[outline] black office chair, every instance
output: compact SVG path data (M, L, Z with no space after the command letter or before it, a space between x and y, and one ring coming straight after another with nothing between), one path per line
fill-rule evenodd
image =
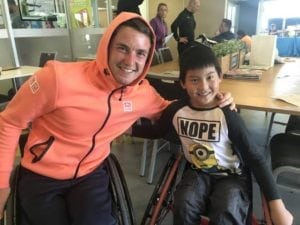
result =
M272 162L273 174L281 194L282 198L285 203L287 208L291 211L294 216L294 224L300 224L300 217L298 212L300 197L300 132L300 116L290 116L286 128L285 133L280 133L273 136L270 141L270 150Z
M39 63L39 67L43 67L46 63L48 60L52 60L56 59L57 52L41 52Z
M153 66L161 63L160 56L159 58L159 53L156 51L155 50L151 64L151 66Z
M104 162L105 166L110 178L109 188L112 194L113 212L116 219L118 225L135 225L136 223L134 215L132 202L130 196L127 184L121 167L118 160L115 155L111 153ZM4 225L8 224L13 225L21 225L21 220L23 225L30 225L26 218L21 218L22 214L22 209L19 202L17 191L19 176L20 169L21 169L19 165L17 165L11 178L11 193L6 206L4 218L0 220L0 225ZM19 143L20 152L22 158L24 148L28 137L28 133L25 133L20 136Z

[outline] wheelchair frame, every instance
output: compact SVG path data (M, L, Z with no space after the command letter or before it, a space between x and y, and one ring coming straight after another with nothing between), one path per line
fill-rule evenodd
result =
M115 155L111 153L105 161L106 166L110 179L110 183L109 187L112 193L112 197L113 209L117 219L118 225L134 225L136 224L131 200L128 189L126 181L120 165ZM18 201L16 192L18 184L19 170L19 164L16 168L12 177L11 192L10 196L7 203L4 217L1 221L0 225L20 225L20 216L18 213Z
M176 186L181 178L185 168L186 162L182 154L178 153L176 156L174 155L171 156L162 172L162 173L150 199L141 222L141 225L160 225L169 212L172 211L173 200L173 196ZM268 208L267 203L263 195L262 198L262 206L264 213L264 221L260 221L259 224L253 215L251 219L251 225L260 225L258 224L272 225ZM198 223L201 225L207 225L209 222L209 218L201 215L201 222Z

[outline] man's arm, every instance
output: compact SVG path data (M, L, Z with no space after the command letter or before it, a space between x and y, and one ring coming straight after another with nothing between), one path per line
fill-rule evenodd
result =
M219 92L216 97L217 97L217 105L222 108L228 105L230 105L230 109L236 111L236 106L233 100L233 98L230 92Z
M9 196L10 190L10 188L0 188L0 219L4 218L3 217L3 213L6 202Z
M180 22L180 15L178 15L176 19L175 19L171 25L171 31L173 34L174 39L177 41L179 41L179 37L180 39L178 32L178 30Z

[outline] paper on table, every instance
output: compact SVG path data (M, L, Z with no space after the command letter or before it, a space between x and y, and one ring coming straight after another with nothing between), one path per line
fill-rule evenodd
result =
M162 73L165 75L169 75L167 76L178 78L179 76L179 71L174 71L176 70L172 71L168 71Z
M298 94L292 94L288 95L285 95L273 96L273 98L285 101L286 102L294 105L300 107L300 95Z
M173 37L173 33L172 33L168 35L167 35L164 40L163 45L166 45L169 40Z

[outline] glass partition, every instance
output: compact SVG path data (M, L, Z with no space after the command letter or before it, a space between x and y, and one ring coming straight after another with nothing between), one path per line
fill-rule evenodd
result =
M67 28L66 12L64 0L7 0L8 4L12 27L15 28Z
M2 9L2 3L0 0L0 29L4 29L5 28L4 21L4 13Z
M69 2L70 8L71 25L73 29L80 28L92 27L99 28L106 28L111 20L113 16L114 11L116 10L117 0L73 0Z

